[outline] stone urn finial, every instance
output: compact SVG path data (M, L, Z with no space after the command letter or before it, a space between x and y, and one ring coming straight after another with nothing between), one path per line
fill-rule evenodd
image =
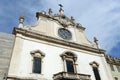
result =
M22 28L23 28L24 16L20 16L19 21L19 26L17 27Z
M19 21L19 23L23 23L24 21L24 16L20 16Z

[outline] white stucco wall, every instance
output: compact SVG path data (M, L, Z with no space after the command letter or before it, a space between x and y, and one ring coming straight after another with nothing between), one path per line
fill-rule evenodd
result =
M14 56L14 59L12 59L9 71L9 75L19 76L24 77L41 77L46 78L52 80L53 74L55 74L63 71L63 62L60 56L60 54L64 53L66 51L70 51L76 54L78 58L77 61L78 67L78 71L76 72L83 74L87 74L91 75L91 80L95 80L93 70L92 72L92 68L89 63L93 62L94 61L98 63L99 65L99 71L101 78L101 80L112 80L106 68L107 68L105 64L106 64L103 56L98 55L95 53L88 52L80 50L74 49L75 48L66 47L59 45L54 45L54 46L49 43L36 40L32 41L34 40L27 38L22 40L22 46L20 50L20 53L17 53L14 48L13 54L20 55L16 57ZM36 74L32 73L32 65L33 59L30 53L31 51L35 51L33 50L39 50L45 54L45 56L42 60L42 74ZM14 70L15 66L14 63L15 65L16 63L16 70L15 68ZM17 58L17 61L14 60L16 60L15 58ZM18 66L19 64L19 67L17 67Z

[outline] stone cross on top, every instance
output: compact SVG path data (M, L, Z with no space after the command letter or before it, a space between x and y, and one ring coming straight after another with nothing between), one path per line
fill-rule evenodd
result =
M61 4L59 4L60 8L62 8L64 6Z
M97 46L98 44L98 40L95 36L94 38L94 42L96 43Z
M64 11L62 8L64 6L61 4L59 4L60 8L59 13L60 11L60 15L63 15Z

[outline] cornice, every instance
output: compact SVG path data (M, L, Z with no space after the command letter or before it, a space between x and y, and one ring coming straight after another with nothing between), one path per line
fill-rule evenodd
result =
M105 56L107 63L115 65L119 65L120 67L120 58L117 58L109 55L105 55Z
M39 76L41 77L37 77L33 75L35 74L31 74L27 76L12 75L8 75L7 79L8 79L12 80L10 79L15 80L38 80L38 78L41 80L46 80L46 78L42 77L41 73Z
M33 30L28 30L21 28L14 28L13 33L14 34L16 35L18 33L23 35L24 36L25 36L37 39L42 40L56 44L67 46L74 48L75 48L88 51L93 52L100 54L104 54L105 50L101 49L99 49L87 46L72 42L59 39L45 35L41 34L37 32L31 31Z

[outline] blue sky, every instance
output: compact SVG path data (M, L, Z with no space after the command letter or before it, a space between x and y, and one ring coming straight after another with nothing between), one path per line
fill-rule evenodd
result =
M49 8L52 8L53 12L54 13L58 13L59 9L59 8L58 4L60 3L64 6L63 8L65 12L65 15L74 17L76 22L80 23L86 28L85 32L88 38L92 41L93 41L93 37L95 36L98 38L100 47L106 50L107 52L105 53L118 57L120 57L120 0L0 0L0 32L3 32L12 33L13 27L17 27L19 23L19 21L18 20L20 15L24 15L25 16L25 20L24 24L27 25L32 24L30 25L34 25L36 22L36 20L35 13L43 10L48 11Z

